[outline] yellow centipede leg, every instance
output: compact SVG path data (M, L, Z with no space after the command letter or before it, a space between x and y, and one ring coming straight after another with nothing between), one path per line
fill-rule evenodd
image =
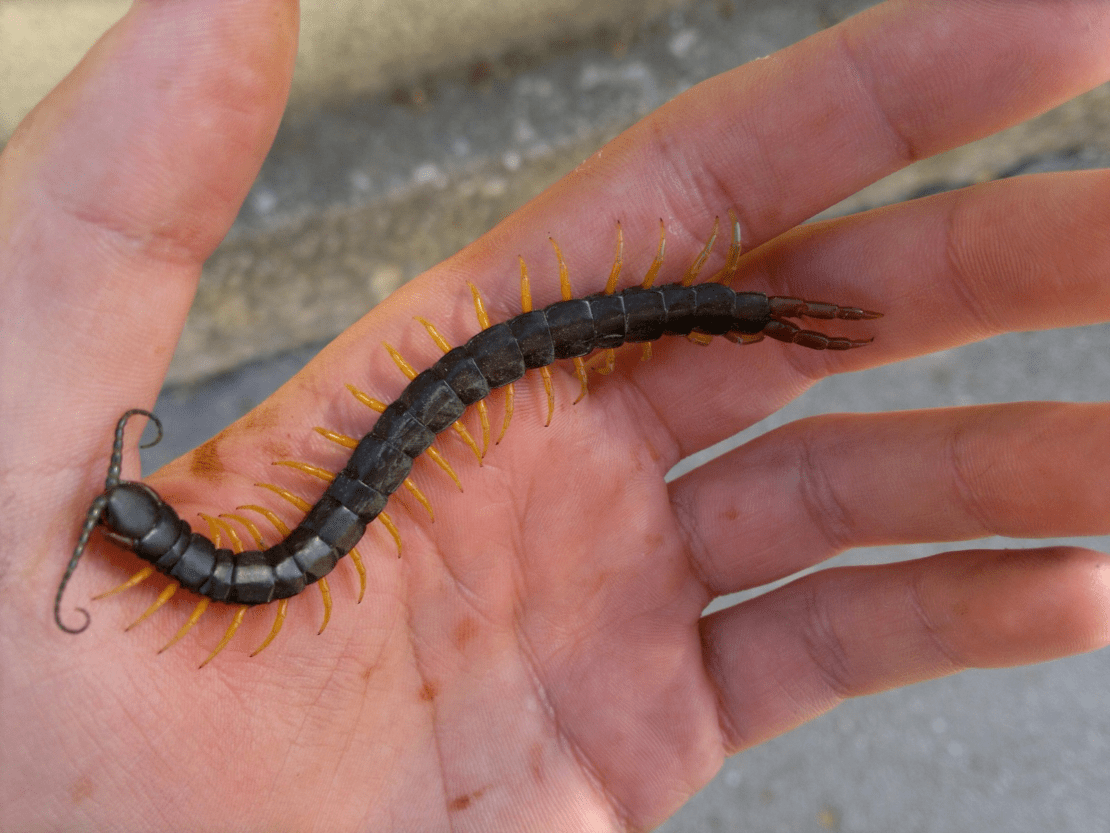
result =
M501 432L494 443L499 444L505 435L509 426L514 411L515 389L511 383L505 387L505 416Z
M277 461L273 461L272 465L292 468L329 483L335 478L335 474L324 468L300 461L290 460L281 460Z
M460 491L464 490L457 474L442 454L432 446L425 451L429 458L448 474L458 487ZM354 449L358 443L358 439L321 427L317 427L313 429L331 441L350 449Z
M521 305L523 313L533 312L533 304L530 289L530 281L526 264L522 256L518 256L520 268Z
M329 483L334 480L335 475L331 472L318 466L299 461L289 460L273 461L272 465L286 466L298 470ZM434 521L434 513L428 499L410 478L405 478L403 483L408 490L425 509L428 513L430 518Z
M206 523L208 527L209 536L216 548L221 547L222 528L215 518L205 513L197 513Z
M552 420L555 406L555 402L553 384L551 373L549 367L542 367L539 369L543 382L548 404L548 412L545 427L550 425Z
M169 642L162 646L157 653L161 654L177 643L199 620L201 616L209 606L210 600L207 598L201 598L189 617Z
M248 608L248 605L241 605L233 618L224 635L209 656L197 667L202 668L206 665L219 653L223 650L230 641L239 627Z
M594 368L598 373L604 375L608 375L612 373L615 368L616 358L616 353L614 348L606 348L602 354L602 361Z
M479 290L475 284L468 282L473 299L477 320L481 330L488 329L492 324ZM490 424L488 410L485 401L478 401L475 405L478 412L482 430L483 444L480 459L484 456L488 448L490 440Z
M434 342L441 350L445 354L451 350L452 346L436 327L424 318L418 316L414 319L419 322L425 329Z
M680 283L684 286L692 286L710 254L719 232L719 218L715 218L712 234L702 250L684 274ZM712 336L704 333L692 332L685 337L691 342L700 346L706 346L712 343Z
M487 452L491 437L490 419L487 405L485 400L480 400L474 404L478 413L482 435L482 458Z
M256 483L255 486L269 490L277 494L297 508L306 513L311 510L311 504L303 498L299 497L288 490L274 484L264 483ZM288 528L287 527L283 535L288 535Z
M623 232L619 220L617 226L617 240L615 257L605 289L603 294L610 295L615 293L623 263ZM612 347L603 351L601 364L596 367L597 372L603 375L608 375L614 371L616 359L616 351Z
M619 220L617 223L617 236L616 251L613 264L605 287L604 294L610 295L615 293L619 276L621 272L623 263L623 231Z
M320 590L324 608L324 616L318 635L323 633L329 623L332 610L332 600L330 590L326 578L321 578L316 582Z
M649 267L641 284L642 288L647 289L652 287L657 276L663 264L664 260L666 236L665 227L662 219L660 219L660 235L657 253L652 263Z
M646 289L652 287L664 261L666 235L664 222L660 218L660 235L658 249L656 255L648 269L641 284L642 288ZM652 346L650 342L644 342L642 346L641 361L649 361L652 356Z
M561 298L564 300L572 300L574 296L569 278L569 270L566 263L560 248L554 238L549 237L549 241L553 248L556 256L559 272Z
M726 287L730 286L737 272L742 252L741 225L734 211L730 208L729 215L732 225L732 238L726 258L725 267L719 275L719 282Z
M153 564L145 566L120 585L93 597L94 600L100 600L110 597L133 587L137 585L152 575L155 571Z
M365 594L366 586L366 569L362 558L357 548L352 548L349 554L358 574L360 585L359 594L356 603L361 603Z
M174 594L180 586L178 582L173 582L163 589L163 590L155 601L141 616L125 628L125 632L129 631L148 618L167 602Z
M427 498L410 478L404 478L403 485L426 510L431 520L434 521L434 513L430 503Z
M530 282L526 264L521 256L520 261L521 283L521 301L522 311L526 313L532 311L533 305L530 289ZM550 425L554 409L554 397L551 374L548 367L540 367L540 371L548 401L548 414L545 426ZM512 413L513 396L511 385L506 400L506 420L500 437L497 442L503 437L508 426Z
M286 617L289 599L285 598L280 600L277 604L277 609L274 622L270 632L261 644L249 655L252 657L256 656L264 650L276 637L281 629Z
M375 411L380 414L384 411L387 404L379 400L362 391L352 384L346 384L345 386L352 395L362 404Z
M378 515L378 518L390 533L396 544L398 551L398 557L400 557L402 552L402 543L399 531L395 524L387 513L383 511Z
M715 218L713 230L709 239L701 251L684 273L681 282L681 286L690 286L694 283L710 254L717 237L719 229L719 218Z
M438 450L433 447L429 447L425 453L442 469L451 477L461 492L463 491L463 487L457 475L446 459Z
M383 342L383 345L395 363L405 376L411 381L418 374L413 366L403 358L399 352L388 343Z
M317 426L312 429L330 441L348 449L354 449L358 443L358 439L320 426Z
M483 449L479 450L476 444L461 422L456 422L453 426L462 439L471 447L481 464L490 440L490 431L488 411L483 400L475 404L481 421L483 440ZM397 350L387 343L383 343L392 358L409 380L413 379L417 374L416 370L401 356ZM483 330L489 327L489 319L482 304L477 288L470 283L471 290L475 298L476 307L479 311L479 320L484 321ZM353 393L356 389L348 385Z
M216 547L220 547L221 533L226 533L232 542L232 547L235 552L242 552L242 542L232 527L224 521L204 513L198 513L206 522L209 528L210 535ZM161 654L171 648L195 626L210 604L210 598L201 598L186 621L177 632L157 653Z
M425 319L416 316L417 321L422 324L434 342L445 354L452 349L451 345L435 326ZM459 489L464 490L457 475L443 456L434 447L428 447L426 454L454 480ZM481 464L481 456L478 460ZM462 428L460 423L457 427Z
M555 240L549 237L549 241L554 249L558 263L561 295L563 300L573 300L573 292L569 278L569 271L559 246ZM581 391L579 395L574 401L575 404L582 399L588 391L588 380L584 360L580 357L574 357L572 361L581 384Z
M742 344L752 344L763 340L765 336L761 333L757 334L735 334L731 333L724 336L735 343Z
M571 358L581 385L581 391L578 397L574 401L575 405L588 393L588 380L584 360L580 357Z
M219 517L236 521L245 527L259 549L264 549L264 542L260 531L257 526L249 519L241 515L233 513L223 513Z
M235 508L239 510L247 510L256 512L264 516L274 527L282 537L287 536L290 531L287 525L271 510L265 507L258 505L242 505Z
M451 425L452 428L460 438L470 449L476 457L480 466L484 464L482 452L473 438L460 419Z

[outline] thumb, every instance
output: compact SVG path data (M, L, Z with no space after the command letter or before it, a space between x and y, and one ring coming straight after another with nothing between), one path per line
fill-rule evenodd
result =
M159 389L194 292L202 263L229 228L273 139L287 95L296 52L297 0L139 0L19 127L0 156L0 282L5 300L0 314L0 504L6 508L0 559L52 556L73 542L78 524L51 523L60 513L69 517L104 475L112 428L120 412L133 405L150 405Z

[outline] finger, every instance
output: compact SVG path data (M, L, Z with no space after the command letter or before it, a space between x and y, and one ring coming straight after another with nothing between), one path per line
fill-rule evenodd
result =
M203 262L230 225L272 139L284 101L295 48L296 3L289 0L195 0L179 3L144 2L139 1L14 133L0 164L0 239L7 240L2 268L6 293L2 327L11 340L5 354L4 395L16 400L20 391L36 390L40 399L50 398L67 419L79 400L90 419L94 408L109 415L97 425L110 425L123 406L149 403L160 385ZM28 419L41 420L42 414L26 408Z
M767 244L745 261L744 288L882 310L882 320L809 322L814 329L854 337L874 337L875 341L861 349L838 353L813 351L789 344L762 343L741 348L722 342L703 349L687 344L669 345L635 377L637 389L676 440L679 455L685 456L720 441L774 411L826 374L867 367L964 344L1007 331L1076 326L1106 320L1110 302L1110 236L1104 220L1110 203L1110 172L1086 171L1003 180L819 224L803 226ZM690 403L697 403L696 419L691 418Z
M627 132L503 226L434 273L440 297L428 310L445 321L466 302L465 280L479 274L495 321L520 311L515 259L520 253L533 268L533 291L538 305L558 299L558 286L547 234L563 242L577 294L601 290L612 263L616 221L620 219L626 243L622 286L639 280L655 252L659 218L665 217L669 234L663 280L676 280L708 236L714 219L731 206L740 212L744 244L750 249L911 160L940 151L1024 119L1098 83L1110 73L1110 8L1086 3L1023 3L1005 5L975 2L961 4L887 3L762 61L752 63L693 88ZM710 445L782 405L830 368L855 366L869 350L853 351L852 357L817 355L795 347L764 345L743 351L721 343L701 352L691 345L669 344L648 364L627 363L642 391L628 406L636 412L658 411L675 453L660 455L661 465ZM858 260L829 264L811 260L803 281L792 271L761 280L760 266L752 260L735 285L896 312L872 299ZM882 335L887 321L847 328L848 335ZM468 336L474 323L462 316L456 340ZM724 246L719 244L705 274L720 266ZM880 273L887 284L907 264ZM726 384L742 373L743 383L729 391ZM783 368L779 355L801 366ZM691 426L690 409L696 405L699 419Z
M1102 647L1110 640L1110 570L1105 556L1083 549L1054 548L1045 550L955 552L888 566L825 570L702 620L702 636L708 671L719 692L721 725L726 748L735 751L757 744L831 709L842 700L950 674L971 667L1002 667L1040 662Z
M590 282L584 292L602 289L612 254L615 222L621 220L629 246L626 281L643 272L654 254L660 216L669 226L668 275L679 276L706 238L714 220L731 207L740 213L745 246L751 249L903 165L1018 123L1110 78L1110 7L1088 2L1021 2L1001 5L977 0L960 3L887 2L777 53L718 76L687 91L614 140L474 250L472 258L499 252L505 302L510 309L516 302L511 276L517 253L547 263L546 234L574 242L572 268ZM558 296L554 285L543 303Z
M5 433L0 460L1 502L10 509L1 557L24 559L34 552L54 582L57 568L47 557L74 545L84 505L103 481L114 422L126 407L151 404L160 386L205 257L229 227L262 159L280 118L295 50L296 4L293 0L196 0L170 3L139 0L15 132L0 160L0 276L6 297L0 313L0 399ZM20 593L20 605L38 597Z
M875 414L833 415L801 420L771 432L673 482L670 489L697 573L716 596L778 580L852 547L976 539L994 534L1016 537L1050 537L1110 533L1110 498L1104 485L1110 475L1110 456L1105 443L1105 427L1110 418L1110 404L1017 403L1013 404Z

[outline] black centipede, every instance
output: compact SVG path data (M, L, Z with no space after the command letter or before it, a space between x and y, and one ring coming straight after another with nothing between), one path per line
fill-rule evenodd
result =
M733 217L733 238L723 269L708 282L694 283L716 240L717 229L678 283L653 284L663 262L665 232L661 227L658 251L641 284L617 291L623 243L619 227L616 256L604 292L573 298L563 257L555 241L563 299L533 310L526 267L521 259L521 313L504 322L491 323L477 288L471 284L480 330L463 345L452 348L431 324L418 318L445 354L429 368L417 374L387 345L411 380L392 404L384 405L351 388L353 393L380 413L372 429L360 439L347 438L353 449L344 468L335 476L319 471L330 483L314 505L301 500L305 515L291 532L262 507L246 507L265 513L285 537L265 549L256 531L257 549L227 548L198 532L148 485L120 478L125 425L132 416L145 415L154 422L161 439L161 425L151 412L135 408L123 413L117 424L104 491L92 501L55 597L54 616L58 627L70 633L82 633L89 624L89 613L80 627L72 628L61 621L61 596L96 527L110 540L150 563L129 580L104 596L132 586L158 571L172 579L171 585L138 621L145 619L180 586L202 597L193 614L169 644L173 644L195 623L211 601L240 606L230 626L206 663L228 643L249 607L280 602L272 631L255 654L270 644L284 621L287 600L318 582L325 597L325 626L331 608L325 578L345 555L352 554L364 587L365 573L355 549L370 523L381 518L396 539L396 530L383 511L391 495L407 481L415 460L430 449L437 435L454 425L481 460L482 453L459 422L471 404L479 407L487 448L490 430L483 401L496 389L508 388L503 435L512 413L512 385L532 369L540 370L547 391L549 424L554 406L549 366L560 360L572 360L585 395L588 381L583 356L606 350L603 373L613 368L614 349L630 343L642 343L647 359L651 343L665 336L684 336L701 344L719 336L744 345L768 337L817 350L848 350L869 344L870 338L854 339L803 329L788 318L862 320L878 318L881 314L856 307L734 290L728 285L736 273L741 250L738 224ZM204 516L213 532L226 524ZM317 428L334 440L342 436ZM455 478L446 461L436 460Z

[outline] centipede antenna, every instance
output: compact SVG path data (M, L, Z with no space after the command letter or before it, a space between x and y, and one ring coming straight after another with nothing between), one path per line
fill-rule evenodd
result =
M109 490L120 483L125 426L131 417L137 415L144 415L153 422L157 430L157 435L154 440L145 444L140 444L139 448L149 448L159 443L163 437L163 430L161 422L154 414L146 410L135 408L127 411L122 415L117 423L110 462L107 475L105 490Z
M83 615L85 620L82 626L73 629L61 621L60 606L64 591L78 563L86 548L93 529L98 523L108 503L107 497L102 494L92 502L81 530L77 544L60 582L56 595L54 605L54 616L56 624L61 630L73 634L77 634L86 630L91 621L91 616L85 608L75 608Z
M65 589L87 547L92 531L99 522L104 512L108 502L106 494L101 494L91 503L73 552L59 585L54 602L54 616L57 626L66 633L77 634L86 630L91 621L91 616L85 608L76 608L86 619L79 628L71 628L61 621L60 606ZM117 422L112 449L105 485L105 492L120 484L125 426L131 417L137 415L145 415L156 425L157 435L154 440L139 447L146 448L156 444L163 438L163 429L160 420L151 412L137 408L126 411Z

